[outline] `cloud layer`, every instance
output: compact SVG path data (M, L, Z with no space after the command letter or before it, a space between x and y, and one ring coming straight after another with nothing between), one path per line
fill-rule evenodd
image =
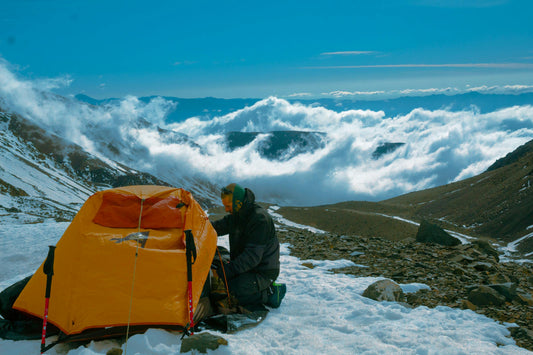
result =
M345 98L365 98L372 97L376 98L383 97L416 96L439 94L453 95L474 92L485 94L497 94L514 95L533 92L533 85L497 85L489 86L485 85L473 87L469 86L463 88L451 87L439 88L405 89L383 91L385 90L367 91L357 91L337 90L329 92L324 92L319 95L326 97ZM306 93L306 96L313 96L313 93ZM293 94L295 97L304 95Z
M176 105L159 97L146 104L134 97L127 97L119 102L102 107L94 107L54 95L50 90L51 83L57 85L57 81L37 82L20 79L4 63L0 63L0 104L29 118L105 159L115 159L136 169L149 172L175 185L190 184L193 178L201 177L216 185L223 185L234 180L252 188L261 199L290 204L313 205L348 200L379 200L416 190L444 184L481 173L496 160L533 138L533 106L517 106L482 114L474 108L468 111L452 112L444 110L431 111L419 108L405 115L387 117L383 111L355 110L335 112L322 107L306 106L271 97L258 102L252 106L210 120L194 117L179 123L165 124L165 117ZM271 160L259 154L258 147L266 141L270 131L291 131L324 132L325 144L311 151L294 155L284 160ZM224 134L231 131L262 132L253 141L234 150L228 149ZM385 143L406 143L375 160L374 152Z

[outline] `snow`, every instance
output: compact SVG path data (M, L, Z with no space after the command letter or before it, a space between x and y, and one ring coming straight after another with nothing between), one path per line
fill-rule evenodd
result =
M507 246L501 247L499 249L503 254L503 255L500 259L503 261L512 261L521 263L522 262L531 262L531 260L526 259L522 259L518 260L512 258L512 254L517 252L518 250L518 245L524 241L529 238L533 238L533 232L527 234L522 237L517 239L512 242L508 243ZM529 253L524 256L528 257L532 254L530 253ZM531 228L527 227L527 231Z
M460 240L462 244L468 244L469 240L473 239L473 237L460 233L450 230L446 229L444 230L452 236ZM418 226L420 225L419 223L403 218L396 216L392 216L380 213L375 213L378 215L389 218L395 219L400 221Z
M64 222L58 223L52 220L48 222L32 224L6 224L0 223L0 289L4 289L13 283L33 273L41 264L46 258L48 251L48 245L55 245L70 223Z
M289 244L282 244L281 253L282 270L278 281L287 284L288 292L280 308L271 310L265 320L256 327L243 330L234 334L225 334L209 331L225 338L229 343L208 354L314 354L318 353L365 354L532 354L527 350L517 347L508 330L509 324L502 324L472 311L441 307L433 309L425 307L409 308L395 302L378 302L361 296L364 290L380 278L362 277L333 273L330 269L352 265L352 261L342 260L333 261L305 260L317 266L313 270L302 265L303 261L289 254ZM2 225L0 232L0 289L5 288L15 281L33 272L46 256L48 245L53 244L58 240L68 224L48 222L34 225ZM127 346L127 354L164 355L180 353L181 334L158 329L150 329L145 333L130 337ZM112 348L125 346L113 340L105 340L74 348L70 345L59 345L46 352L51 355L102 355ZM15 341L0 340L0 354L38 354L41 341ZM422 284L401 285L406 293L429 287ZM227 246L227 238L220 238L219 244Z
M6 208L14 207L32 215L33 203L44 204L64 211L75 212L79 207L94 191L74 178L51 158L45 157L33 148L14 136L10 131L0 131L0 180L7 184L24 191L28 196L25 202L23 197L15 197L4 191L0 194L0 205Z
M92 192L85 187L75 182L59 169L54 168L55 163L46 157L42 162L34 158L33 154L24 145L11 139L10 145L16 145L18 149L2 146L2 179L13 186L23 189L30 195L40 194L46 196L50 199L67 203L74 202L83 202ZM43 185L43 181L51 182ZM61 189L57 188L61 185Z
M410 284L400 284L400 288L401 287L403 292L406 293L415 293L420 290L430 290L431 288L427 285L419 283L414 283Z
M312 264L314 268L318 268L326 271L335 269L339 268L352 267L360 267L364 268L368 266L356 264L349 260L344 259L334 260L313 260L307 259L309 260L301 260L301 264L302 263Z
M474 239L473 237L457 232L449 230L444 230L452 236L460 240L462 244L466 244L470 243L469 240Z
M269 209L269 213L279 224L275 227L279 228L281 224L283 227L283 225L295 228L307 230L314 233L320 233L318 234L326 233L325 231L309 226L299 224L288 220L284 218L279 214L274 211L279 210L279 206L271 206Z
M394 219L411 224L418 226L419 226L419 223L406 219L396 216L392 216L380 213L375 213L378 215L385 217Z

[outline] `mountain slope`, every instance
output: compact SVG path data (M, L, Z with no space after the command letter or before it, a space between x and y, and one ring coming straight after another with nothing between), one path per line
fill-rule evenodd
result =
M416 236L417 222L428 220L452 231L475 237L490 238L505 246L514 242L519 253L523 256L533 258L533 189L531 185L533 178L533 140L498 161L487 171L474 177L454 183L425 190L414 192L376 203L351 201L325 206L302 208L280 208L279 213L294 221L341 234L357 234L370 237L375 236L396 240Z
M302 153L309 153L324 148L327 134L319 132L283 131L275 131L273 132L226 132L225 137L228 150L233 151L249 144L253 141L260 135L266 136L261 142L257 148L258 153L264 158L272 160L288 160Z
M531 232L530 227L533 223L533 191L531 184L533 177L533 141L530 141L495 164L499 168L493 168L480 175L455 183L423 191L412 193L388 200L382 203L412 208L411 217L419 220L424 219L437 220L449 228L456 228L463 231L467 234L486 236L508 243L516 240ZM526 252L533 251L533 238L520 244L519 250ZM516 154L523 150L525 154Z
M0 211L3 221L14 219L29 222L39 221L45 218L54 218L58 220L70 220L88 196L100 189L117 186L140 184L155 184L166 185L165 182L151 175L133 170L123 165L110 161L105 162L86 152L78 146L46 131L20 116L0 110Z

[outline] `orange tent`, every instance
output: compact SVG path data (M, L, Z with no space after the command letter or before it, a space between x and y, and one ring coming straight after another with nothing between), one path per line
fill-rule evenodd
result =
M97 192L86 201L56 246L53 277L48 320L67 335L79 334L78 338L96 329L103 332L99 336L118 334L129 324L133 331L143 330L150 326L160 326L178 329L184 329L188 323L187 272L184 230L192 230L198 257L192 266L193 294L193 310L196 308L216 250L217 236L205 213L189 192L182 189L157 186L129 186ZM41 318L43 313L46 278L42 264L17 299L13 308Z

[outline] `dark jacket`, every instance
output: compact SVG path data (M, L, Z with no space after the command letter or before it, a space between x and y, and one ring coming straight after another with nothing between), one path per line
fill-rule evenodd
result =
M255 196L251 190L245 188L245 195L242 206L237 213L227 215L223 218L212 223L213 226L219 236L229 234L230 250L230 257L229 270L233 277L243 273L249 272L258 273L265 279L265 284L268 279L268 285L259 285L263 288L267 288L279 275L280 263L280 247L272 218L265 209L255 203Z

